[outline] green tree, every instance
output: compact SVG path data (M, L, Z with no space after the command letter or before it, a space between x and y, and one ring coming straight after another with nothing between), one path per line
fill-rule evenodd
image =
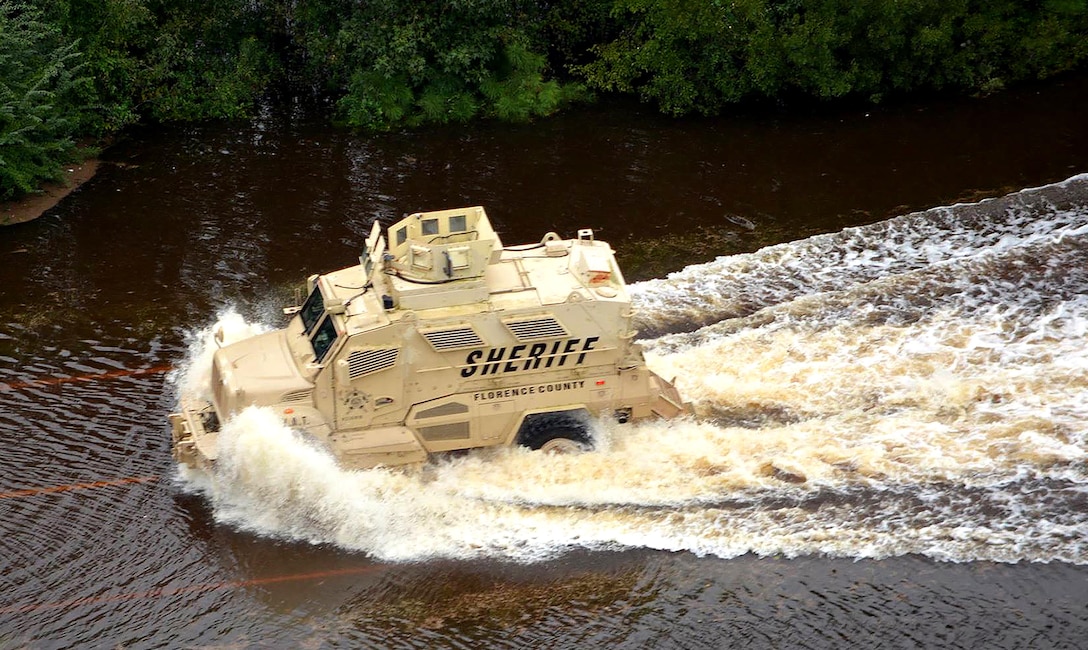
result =
M0 7L0 190L6 198L30 190L42 179L56 176L77 135L104 135L141 120L169 121L245 117L273 87L330 98L336 118L349 125L375 129L485 117L522 121L551 113L567 103L599 90L637 95L669 114L716 113L737 102L852 98L879 102L886 97L933 90L990 91L1016 81L1046 77L1088 62L1088 0L565 0L7 0Z
M613 11L622 28L617 37L594 48L598 58L578 68L591 88L634 93L670 114L716 113L729 104L744 100L781 100L795 97L824 99L855 97L879 102L884 96L943 89L986 91L1001 87L1005 82L1044 77L1082 65L1088 58L1088 3L1083 0L1039 0L1027 3L999 0L616 0Z
M251 112L258 99L278 76L278 62L271 46L281 3L256 0L40 0L68 40L79 41L85 54L85 64L95 83L85 102L96 109L85 114L83 129L95 132L111 132L127 124L146 119L164 121L243 117Z
M271 49L270 22L275 13L272 3L244 0L149 0L158 30L154 44L143 57L149 68L150 78L141 101L147 103L149 115L160 120L196 120L212 118L237 118L249 115L256 102L278 75L278 59Z
M540 28L541 12L536 3L513 0L440 0L436 2L401 0L356 3L303 0L296 9L296 38L307 55L306 64L336 92L342 92L336 107L345 124L379 129L398 124L462 121L479 116L518 120L549 114L578 92L579 87L548 79L545 49L537 47L534 38Z
M63 164L72 160L75 150L74 135L77 131L80 107L75 101L88 80L80 71L80 55L74 42L66 42L55 28L42 21L40 13L27 4L17 2L0 5L0 198L11 199L33 191L42 181L60 179Z
M80 130L86 134L106 134L139 120L141 116L138 109L143 89L150 82L146 64L141 60L154 44L155 27L153 17L144 0L55 0L51 2L39 1L48 18L60 30L69 42L80 42L84 68L94 83L84 89L83 102L88 108L81 116Z

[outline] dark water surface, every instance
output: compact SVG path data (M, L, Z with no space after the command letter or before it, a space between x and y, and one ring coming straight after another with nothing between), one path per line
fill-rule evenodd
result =
M250 123L143 130L106 152L101 173L40 220L0 232L0 648L135 647L873 647L1084 647L1088 621L1088 178L997 202L925 211L1062 181L1088 168L1088 80L1082 76L990 97L817 115L671 121L632 107L595 107L524 127L493 124L367 136L335 130L315 120L272 112ZM278 325L277 313L306 275L352 264L375 217L387 223L404 212L482 203L508 245L589 226L618 249L642 311L651 363L678 373L681 390L699 406L698 420L619 433L603 451L533 475L532 460L518 454L439 467L432 482L369 476L389 493L389 519L359 521L379 508L360 487L359 510L300 474L295 487L319 494L308 501L277 494L279 475L256 476L213 498L186 490L170 458L167 418L177 399L165 372L185 360L193 334L231 306L249 321Z

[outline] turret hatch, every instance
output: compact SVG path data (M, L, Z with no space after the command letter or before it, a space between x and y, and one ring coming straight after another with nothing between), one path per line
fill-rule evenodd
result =
M489 293L484 278L488 265L499 262L503 244L493 229L483 208L473 207L412 214L388 228L388 251L385 255L385 269L392 277L393 298L403 309L426 309L486 301Z

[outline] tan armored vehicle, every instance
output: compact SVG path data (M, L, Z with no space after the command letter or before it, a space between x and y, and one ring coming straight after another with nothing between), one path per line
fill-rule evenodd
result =
M514 444L556 452L590 447L589 422L603 415L625 422L678 415L687 409L676 389L647 368L631 327L632 306L611 248L584 229L571 241L550 233L538 244L504 248L481 206L414 214L388 228L388 243L375 223L359 265L307 279L308 297L302 305L284 310L292 316L286 328L220 347L214 355L210 404L181 404L181 412L170 415L175 459L198 468L216 461L219 424L249 404L272 407L287 424L324 444L346 469L424 462L430 453Z

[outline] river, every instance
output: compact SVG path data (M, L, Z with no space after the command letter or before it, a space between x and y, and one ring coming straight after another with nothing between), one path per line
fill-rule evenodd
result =
M603 104L528 125L479 124L367 136L334 129L298 110L270 110L249 122L135 130L105 153L99 174L38 221L0 231L0 647L62 648L294 647L493 648L948 647L1081 647L1088 625L1088 175L1088 77L1074 76L985 98L939 99L915 105L671 121L638 106ZM598 429L597 452L548 457L515 449L438 460L422 472L345 472L257 411L228 424L230 471L209 479L180 473L171 458L167 420L215 322L236 336L282 323L281 310L307 275L354 263L375 217L388 224L405 212L483 204L508 245L589 226L618 249L636 300L648 362L696 404L694 419Z

